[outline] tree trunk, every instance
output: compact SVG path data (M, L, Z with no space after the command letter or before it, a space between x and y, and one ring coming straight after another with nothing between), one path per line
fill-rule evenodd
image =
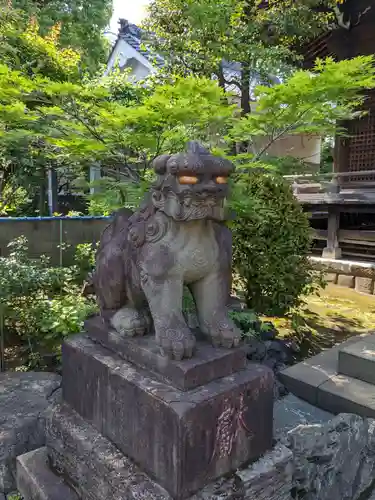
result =
M47 183L46 174L46 170L44 166L40 167L39 189L39 215L41 216L45 216L46 214L46 204L47 198L46 193Z
M221 63L220 62L217 75L218 77L218 82L220 87L224 90L225 90L225 81L223 69L223 64Z
M250 94L250 69L249 65L242 63L241 84L241 110L242 116L246 116L247 114L251 113Z

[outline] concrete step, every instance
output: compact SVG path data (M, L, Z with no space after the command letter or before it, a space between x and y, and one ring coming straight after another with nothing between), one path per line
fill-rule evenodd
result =
M20 456L17 459L17 488L24 500L79 500L75 492L66 485L63 480L52 472L48 465L47 450L43 447Z
M344 346L340 348L338 358L338 371L340 374L355 378L367 383L375 385L375 335L372 335L364 340L361 340L353 344Z
M334 414L343 413L354 413L364 417L375 418L375 385L363 381L356 378L338 373L338 362L339 354L344 348L354 345L358 342L367 341L369 335L355 337L342 344L284 370L280 375L282 381L290 392L316 406Z

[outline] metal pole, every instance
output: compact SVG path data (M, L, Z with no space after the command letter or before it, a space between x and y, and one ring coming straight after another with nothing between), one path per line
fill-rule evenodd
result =
M62 245L63 235L62 224L62 220L60 217L60 223L59 227L60 231L60 246L59 250L60 250L59 254L60 258L59 257L60 263L60 267L62 267L63 263L63 252Z

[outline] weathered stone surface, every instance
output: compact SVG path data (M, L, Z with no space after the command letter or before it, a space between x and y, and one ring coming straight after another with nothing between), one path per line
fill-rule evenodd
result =
M355 284L355 277L353 276L341 274L339 274L338 277L337 281L337 285L344 287L350 288L354 288Z
M360 496L371 484L374 478L375 468L374 427L374 421L363 419L357 415L347 414L341 414L326 424L302 425L288 433L288 445L293 453L295 470L294 477L294 483L299 496L307 500L330 500L334 499L349 500L357 500Z
M282 445L278 445L275 449L270 452L252 466L237 473L243 484L244 488L245 499L254 500L287 500L291 499L292 479L293 470L292 459L292 454L290 450Z
M17 487L24 500L79 500L77 494L64 483L63 479L56 476L49 467L47 461L48 460L46 447L43 447L36 450L32 451L17 458Z
M374 282L372 278L360 277L356 277L355 280L355 290L362 293L371 294L373 293L374 286Z
M222 479L213 484L209 485L200 492L193 496L190 500L230 500L234 499L245 500L291 500L292 478L293 469L292 464L292 454L290 450L282 445L277 445L273 450L267 453L259 460L250 466L240 470L230 479Z
M209 481L235 470L246 462L256 459L271 448L272 441L273 375L271 369L250 363L246 369L188 392L182 392L152 378L147 373L135 368L101 346L94 343L85 336L78 336L65 342L63 348L63 399L82 416L89 421L107 438L151 475L176 498L184 498L206 485Z
M119 500L172 500L171 496L145 474L92 426L88 424L77 414L66 406L62 405L51 410L47 425L47 448L52 466L63 476L69 478L82 500L100 500L104 499ZM234 500L237 494L242 494L238 498L244 500L291 500L292 476L292 452L283 445L277 445L274 449L267 453L258 461L234 474L229 478L224 478L208 485L189 499L192 500Z
M125 456L108 440L98 433L96 429L85 421L66 405L53 408L47 421L47 447L51 465L61 477L69 478L70 482L83 500L125 500L172 500L169 494L154 482Z
M85 323L85 329L89 337L115 352L131 363L149 370L174 386L182 390L192 389L210 382L215 379L227 376L246 367L246 351L240 348L234 349L213 348L208 342L201 342L197 344L195 355L192 359L177 361L161 355L159 346L156 341L154 336L136 337L122 337L116 331L107 329L99 317L89 318Z
M289 431L295 428L299 425L318 424L326 423L332 419L334 415L308 403L293 395L294 394L289 394L289 395L275 402L274 409L274 437L275 439L284 441Z
M57 374L31 372L25 373L6 372L0 375L0 492L9 492L15 490L16 486L15 481L16 457L34 449L41 447L45 444L44 413L50 403L49 398L61 383L61 379Z

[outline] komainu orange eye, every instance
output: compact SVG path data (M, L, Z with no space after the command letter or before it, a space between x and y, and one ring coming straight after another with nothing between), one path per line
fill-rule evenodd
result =
M222 176L218 176L217 178L216 176L216 183L219 184L226 184L228 180L227 181L227 177Z
M198 178L195 176L179 176L179 183L182 184L186 185L197 184L198 182Z

